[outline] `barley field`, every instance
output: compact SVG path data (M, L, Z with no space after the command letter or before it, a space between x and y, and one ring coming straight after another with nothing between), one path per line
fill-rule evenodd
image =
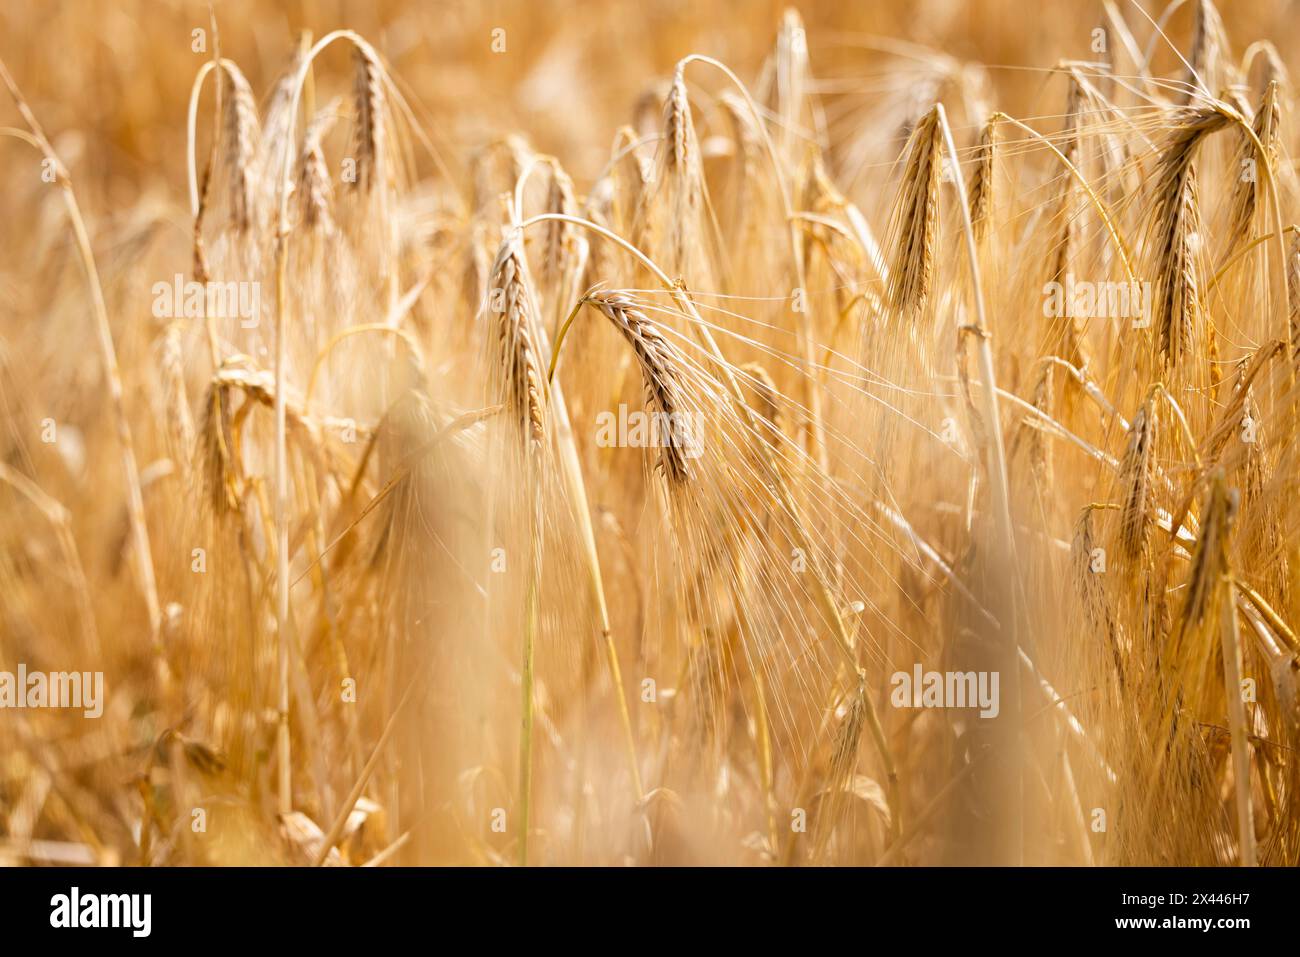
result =
M1292 71L1300 8L1293 0L803 2L356 0L12 0L0 10L0 863L7 865L1300 865L1300 209Z

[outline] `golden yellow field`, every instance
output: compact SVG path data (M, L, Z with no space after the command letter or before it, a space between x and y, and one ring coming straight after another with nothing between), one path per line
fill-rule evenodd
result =
M1300 205L1291 71L1300 18L1289 1L817 2L289 0L11 0L0 13L0 720L0 865L444 864L525 865L1300 864L1300 392Z

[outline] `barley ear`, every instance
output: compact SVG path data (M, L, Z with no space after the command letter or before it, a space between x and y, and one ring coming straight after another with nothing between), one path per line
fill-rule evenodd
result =
M970 215L976 241L982 243L992 229L996 197L995 179L1000 137L1000 128L995 114L985 122L975 154L975 164L970 187Z
M655 324L629 295L619 292L598 292L589 296L587 302L608 319L632 348L642 375L647 408L669 433L661 439L660 468L671 485L680 485L690 479L689 452L700 437L692 433L682 373L682 359L677 350L663 335Z
M337 105L332 103L318 114L312 121L305 132L297 164L296 187L299 198L302 222L308 230L319 230L327 234L334 231L334 223L331 211L333 187L322 147L323 138L335 122Z
M895 205L891 227L894 245L888 288L889 301L899 317L913 320L924 307L930 292L934 268L941 159L941 132L936 109L931 109L918 122L909 139L906 151L906 162Z
M1156 433L1156 421L1153 401L1149 398L1135 415L1130 427L1127 446L1121 462L1119 480L1122 502L1119 537L1121 553L1132 562L1139 561L1147 552L1151 527L1154 521L1155 505L1152 487L1154 475L1154 449Z
M224 72L230 87L225 103L224 137L226 141L226 158L230 179L231 215L236 228L242 234L256 223L256 181L254 167L258 146L259 131L256 104L250 85L240 70L232 63L226 61Z
M544 438L544 376L538 345L540 339L536 301L530 281L521 237L515 232L504 240L492 268L487 301L483 304L491 324L488 338L490 374L498 386L498 396L517 425L524 448L531 452L539 451Z
M1256 168L1258 163L1267 163L1271 169L1276 167L1279 150L1281 116L1279 86L1275 80L1267 86L1255 116L1253 127L1256 138L1264 146L1265 156L1258 157L1252 140L1243 132L1240 137L1240 145L1231 172L1236 178L1230 205L1228 239L1225 255L1231 255L1241 244L1250 240L1256 212L1260 205L1264 171Z
M356 187L368 194L378 182L382 185L382 172L386 147L384 121L385 98L384 85L384 71L376 52L369 44L360 41L354 46L356 63L354 90L356 121L354 148L356 167Z

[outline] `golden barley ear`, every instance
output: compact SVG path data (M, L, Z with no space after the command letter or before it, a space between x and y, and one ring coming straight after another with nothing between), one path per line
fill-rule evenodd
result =
M1201 307L1197 261L1201 231L1194 162L1198 145L1210 134L1225 127L1232 121L1215 107L1176 110L1172 117L1172 127L1152 181L1152 206L1146 240L1150 267L1156 278L1151 320L1156 333L1155 349L1165 368L1186 376L1185 365L1196 337L1201 334Z
M708 276L699 272L707 269L704 220L707 204L702 153L696 133L685 80L678 71L663 102L662 135L653 179L642 192L637 214L639 239L673 276L686 276L708 287Z
M1274 169L1279 155L1281 113L1279 84L1274 80L1266 88L1255 116L1253 128L1256 137L1264 148L1264 156L1257 156L1254 144L1244 131L1239 134L1240 144L1230 173L1236 178L1230 203L1225 257L1230 255L1252 238L1252 228L1261 199L1266 172L1261 165Z
M932 284L938 225L938 205L941 168L941 133L937 108L932 108L920 120L912 132L906 148L906 162L893 212L890 231L894 245L890 268L888 295L890 304L899 318L913 321L926 304Z
M516 233L505 237L491 271L487 300L482 304L488 319L489 374L498 385L498 397L516 423L524 447L532 454L541 448L545 433L545 379L538 347L540 340L536 299L531 283L521 237Z
M369 193L377 183L382 184L386 132L384 124L385 96L384 85L384 70L374 49L366 42L359 42L354 46L356 60L354 90L356 121L354 145L354 158L356 162L356 188Z
M254 164L258 149L259 129L256 102L249 83L237 66L226 61L224 71L229 87L224 106L224 131L226 163L229 173L231 216L236 229L242 234L256 223L256 179Z
M683 77L679 75L674 80L664 101L664 140L667 147L664 153L665 166L671 171L685 171L693 161L698 150L686 85Z
M234 461L231 422L232 413L229 390L214 378L206 392L197 448L203 496L214 514L220 516L239 511L242 507L240 495L242 481Z
M1222 470L1217 470L1210 478L1205 507L1193 556L1179 619L1172 642L1176 648L1181 636L1204 621L1213 604L1213 599L1228 568L1229 537L1239 506L1238 490L1228 488Z
M688 459L691 444L699 441L699 436L690 434L690 420L682 369L682 360L676 348L664 336L631 296L620 291L592 293L586 301L605 316L630 346L640 368L648 407L668 429L669 434L661 444L660 467L671 484L678 485L687 482L692 474Z
M1127 446L1121 464L1118 482L1122 497L1122 506L1119 536L1121 553L1132 562L1140 561L1147 553L1151 528L1154 522L1155 506L1153 489L1154 469L1154 451L1157 427L1153 399L1148 399L1137 412L1130 426Z
M994 215L996 200L996 185L995 180L1001 134L997 118L994 114L985 122L975 153L975 164L971 179L969 194L969 203L971 223L977 243L983 243L994 225Z
M1080 190L1073 176L1063 173L1058 178L1059 183L1054 204L1054 223L1056 227L1051 239L1048 282L1065 284L1080 244L1082 229ZM1078 367L1087 362L1083 342L1084 330L1072 310L1065 310L1065 314L1050 321L1043 349L1047 354L1059 354ZM1068 92L1061 153L1071 164L1078 166L1081 152L1084 91L1082 80L1072 67L1068 73Z
M319 112L306 129L298 158L296 180L296 190L299 198L301 221L308 230L318 230L326 234L334 232L334 222L332 211L333 186L322 146L323 139L336 122L338 105L336 100Z
M1177 203L1173 205L1169 228L1165 234L1168 240L1161 253L1164 269L1157 277L1157 293L1153 318L1157 334L1157 350L1163 357L1166 368L1177 369L1189 353L1202 316L1193 237L1199 235L1199 214L1194 173L1190 170L1182 183Z

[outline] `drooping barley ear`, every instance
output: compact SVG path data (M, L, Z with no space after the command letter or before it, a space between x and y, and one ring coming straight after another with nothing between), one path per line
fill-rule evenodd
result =
M384 86L384 71L376 52L369 44L359 41L354 46L356 63L354 89L356 120L354 150L356 166L356 187L367 193L381 180L386 146L384 122L385 97Z
M1206 618L1213 605L1214 594L1218 589L1228 566L1228 540L1238 510L1239 492L1227 488L1222 469L1218 469L1211 477L1207 500L1200 526L1176 631L1171 640L1171 645L1176 652L1181 639L1189 629L1200 625Z
M970 186L969 197L971 222L977 243L982 243L992 227L996 198L995 175L1000 133L996 115L992 115L985 123L975 154L975 163Z
M259 131L256 103L250 85L238 67L228 61L223 64L229 87L224 107L225 119L226 160L229 171L231 213L236 229L242 234L256 222L256 181L254 167L258 149Z
M241 509L239 478L233 455L233 438L231 430L231 407L229 390L215 379L205 393L197 451L202 493L214 515L223 516Z
M1122 498L1119 538L1121 553L1131 561L1136 561L1146 554L1155 512L1153 489L1154 471L1154 450L1157 426L1153 400L1148 398L1132 421L1118 479Z
M1050 263L1048 281L1064 285L1071 269L1082 228L1079 188L1071 175L1061 174L1055 204L1055 220L1057 225ZM1045 349L1047 353L1060 355L1076 366L1085 365L1082 341L1083 331L1073 310L1065 310L1066 314L1053 319ZM1071 69L1061 150L1062 154L1071 164L1078 166L1081 142L1083 87L1077 74Z
M1266 152L1264 157L1257 156L1254 144L1244 131L1240 133L1240 144L1231 173L1236 179L1230 205L1228 238L1225 255L1230 255L1244 242L1249 241L1256 212L1259 207L1265 174L1258 166L1266 162L1270 168L1275 168L1279 152L1280 124L1280 95L1278 83L1274 80L1265 90L1253 124L1254 133Z
M1193 162L1198 145L1207 135L1228 125L1229 118L1214 109L1184 109L1174 114L1172 132L1158 164L1152 186L1153 203L1147 240L1153 273L1156 277L1151 320L1157 335L1156 348L1167 369L1179 370L1187 359L1194 335L1199 333L1200 306L1198 284L1196 237L1201 233Z
M521 236L514 232L503 241L491 271L487 299L484 305L489 322L488 343L491 372L499 399L517 425L523 446L530 454L540 450L544 437L544 375L539 351L538 315Z
M1244 459L1237 464L1235 483L1242 491L1244 520L1239 548L1241 554L1270 556L1268 567L1261 576L1272 598L1284 601L1290 590L1290 568L1292 561L1285 539L1282 507L1276 496L1268 494L1275 480L1276 472L1260 409L1249 385L1244 383L1237 387L1245 392L1242 416L1238 421L1238 435L1247 421L1252 422L1254 442L1244 443ZM1248 373L1244 367L1238 374L1243 377Z
M1189 167L1188 174L1182 181L1179 200L1171 211L1170 228L1164 233L1167 241L1159 256L1166 269L1157 274L1155 306L1153 320L1157 333L1157 348L1167 368L1173 370L1179 369L1191 350L1194 335L1199 326L1200 306L1193 237L1200 234L1194 174Z
M674 79L664 103L664 138L667 148L665 154L665 165L670 170L685 171L698 150L686 85L683 77L679 76Z
M660 468L671 485L681 485L692 477L688 456L699 437L691 433L691 418L686 401L687 394L682 375L683 361L676 348L662 335L657 326L628 294L614 291L592 293L586 300L610 321L632 348L641 372L647 405L660 430Z
M772 88L778 121L779 149L786 162L792 166L798 161L797 152L801 145L801 138L798 133L810 125L805 118L805 100L810 79L810 66L806 31L801 16L793 7L788 7L784 12L780 29L776 41L774 61L775 74Z
M336 120L338 104L336 100L318 113L306 129L298 159L296 185L300 206L301 221L308 230L318 230L327 234L334 231L334 223L331 211L333 187L321 142Z
M899 317L914 320L927 301L932 281L938 224L937 220L941 163L940 153L942 140L937 108L932 108L919 120L908 141L906 163L894 209L891 231L894 246L889 279L889 301Z

